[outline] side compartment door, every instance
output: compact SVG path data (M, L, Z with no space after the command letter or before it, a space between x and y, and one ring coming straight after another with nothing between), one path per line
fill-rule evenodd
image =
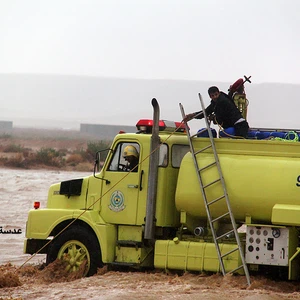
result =
M138 162L140 161L141 153L141 149L138 143L121 142L114 148L116 149L108 166L105 171L105 179L109 180L109 184L103 184L100 213L102 217L107 223L124 224L136 224L137 220L138 201L140 188L141 174L142 170L139 164L134 170L130 171L129 162L124 157L125 155L124 150L128 149L128 146L135 148L138 154Z

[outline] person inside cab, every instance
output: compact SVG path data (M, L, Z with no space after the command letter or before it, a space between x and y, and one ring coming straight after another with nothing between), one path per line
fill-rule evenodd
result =
M127 162L126 166L124 171L128 171L137 172L138 170L138 166L139 154L137 150L134 146L130 145L129 145L125 147L123 153L123 157Z

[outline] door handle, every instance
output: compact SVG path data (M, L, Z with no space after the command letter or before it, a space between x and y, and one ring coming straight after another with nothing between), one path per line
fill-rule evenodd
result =
M144 174L144 170L142 170L140 176L140 192L143 188L142 185L142 179Z
M138 185L128 184L130 185L127 185L128 188L138 188Z

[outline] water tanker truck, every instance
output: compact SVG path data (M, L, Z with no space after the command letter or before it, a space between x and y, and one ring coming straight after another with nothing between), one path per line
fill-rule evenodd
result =
M300 203L300 143L275 139L253 139L213 138L214 147L208 147L212 141L210 137L188 136L183 123L159 120L159 106L154 98L152 102L154 110L153 119L137 121L137 133L120 133L114 138L102 168L98 169L101 153L97 153L94 174L88 177L68 180L52 185L49 190L47 204L44 208L37 206L29 211L23 253L34 254L47 254L47 265L57 259L65 260L68 270L75 271L84 266L84 276L93 275L102 265L138 268L152 268L207 272L229 272L243 274L267 269L275 274L285 274L291 280L298 280L300 274L299 249ZM218 164L224 177L224 185L211 185L218 171L211 162L214 158L214 148L217 154ZM218 199L219 192L224 193L230 202L218 201L207 210L206 199ZM128 166L128 153L138 158L138 164L132 170ZM200 185L195 166L203 170ZM191 143L195 152L201 148L195 162ZM227 229L232 223L237 230L232 232ZM238 268L242 263L247 269Z

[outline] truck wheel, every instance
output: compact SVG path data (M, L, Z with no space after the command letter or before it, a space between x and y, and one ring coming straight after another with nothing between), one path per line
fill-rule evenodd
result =
M103 263L102 264L101 253L98 244L94 237L86 230L82 228L77 226L67 230L54 239L50 245L49 250L47 254L46 265L54 261L58 258L64 260L67 264L66 269L72 272L78 271L82 263L86 263L84 272L82 276L90 276L96 273L98 267L102 267Z

